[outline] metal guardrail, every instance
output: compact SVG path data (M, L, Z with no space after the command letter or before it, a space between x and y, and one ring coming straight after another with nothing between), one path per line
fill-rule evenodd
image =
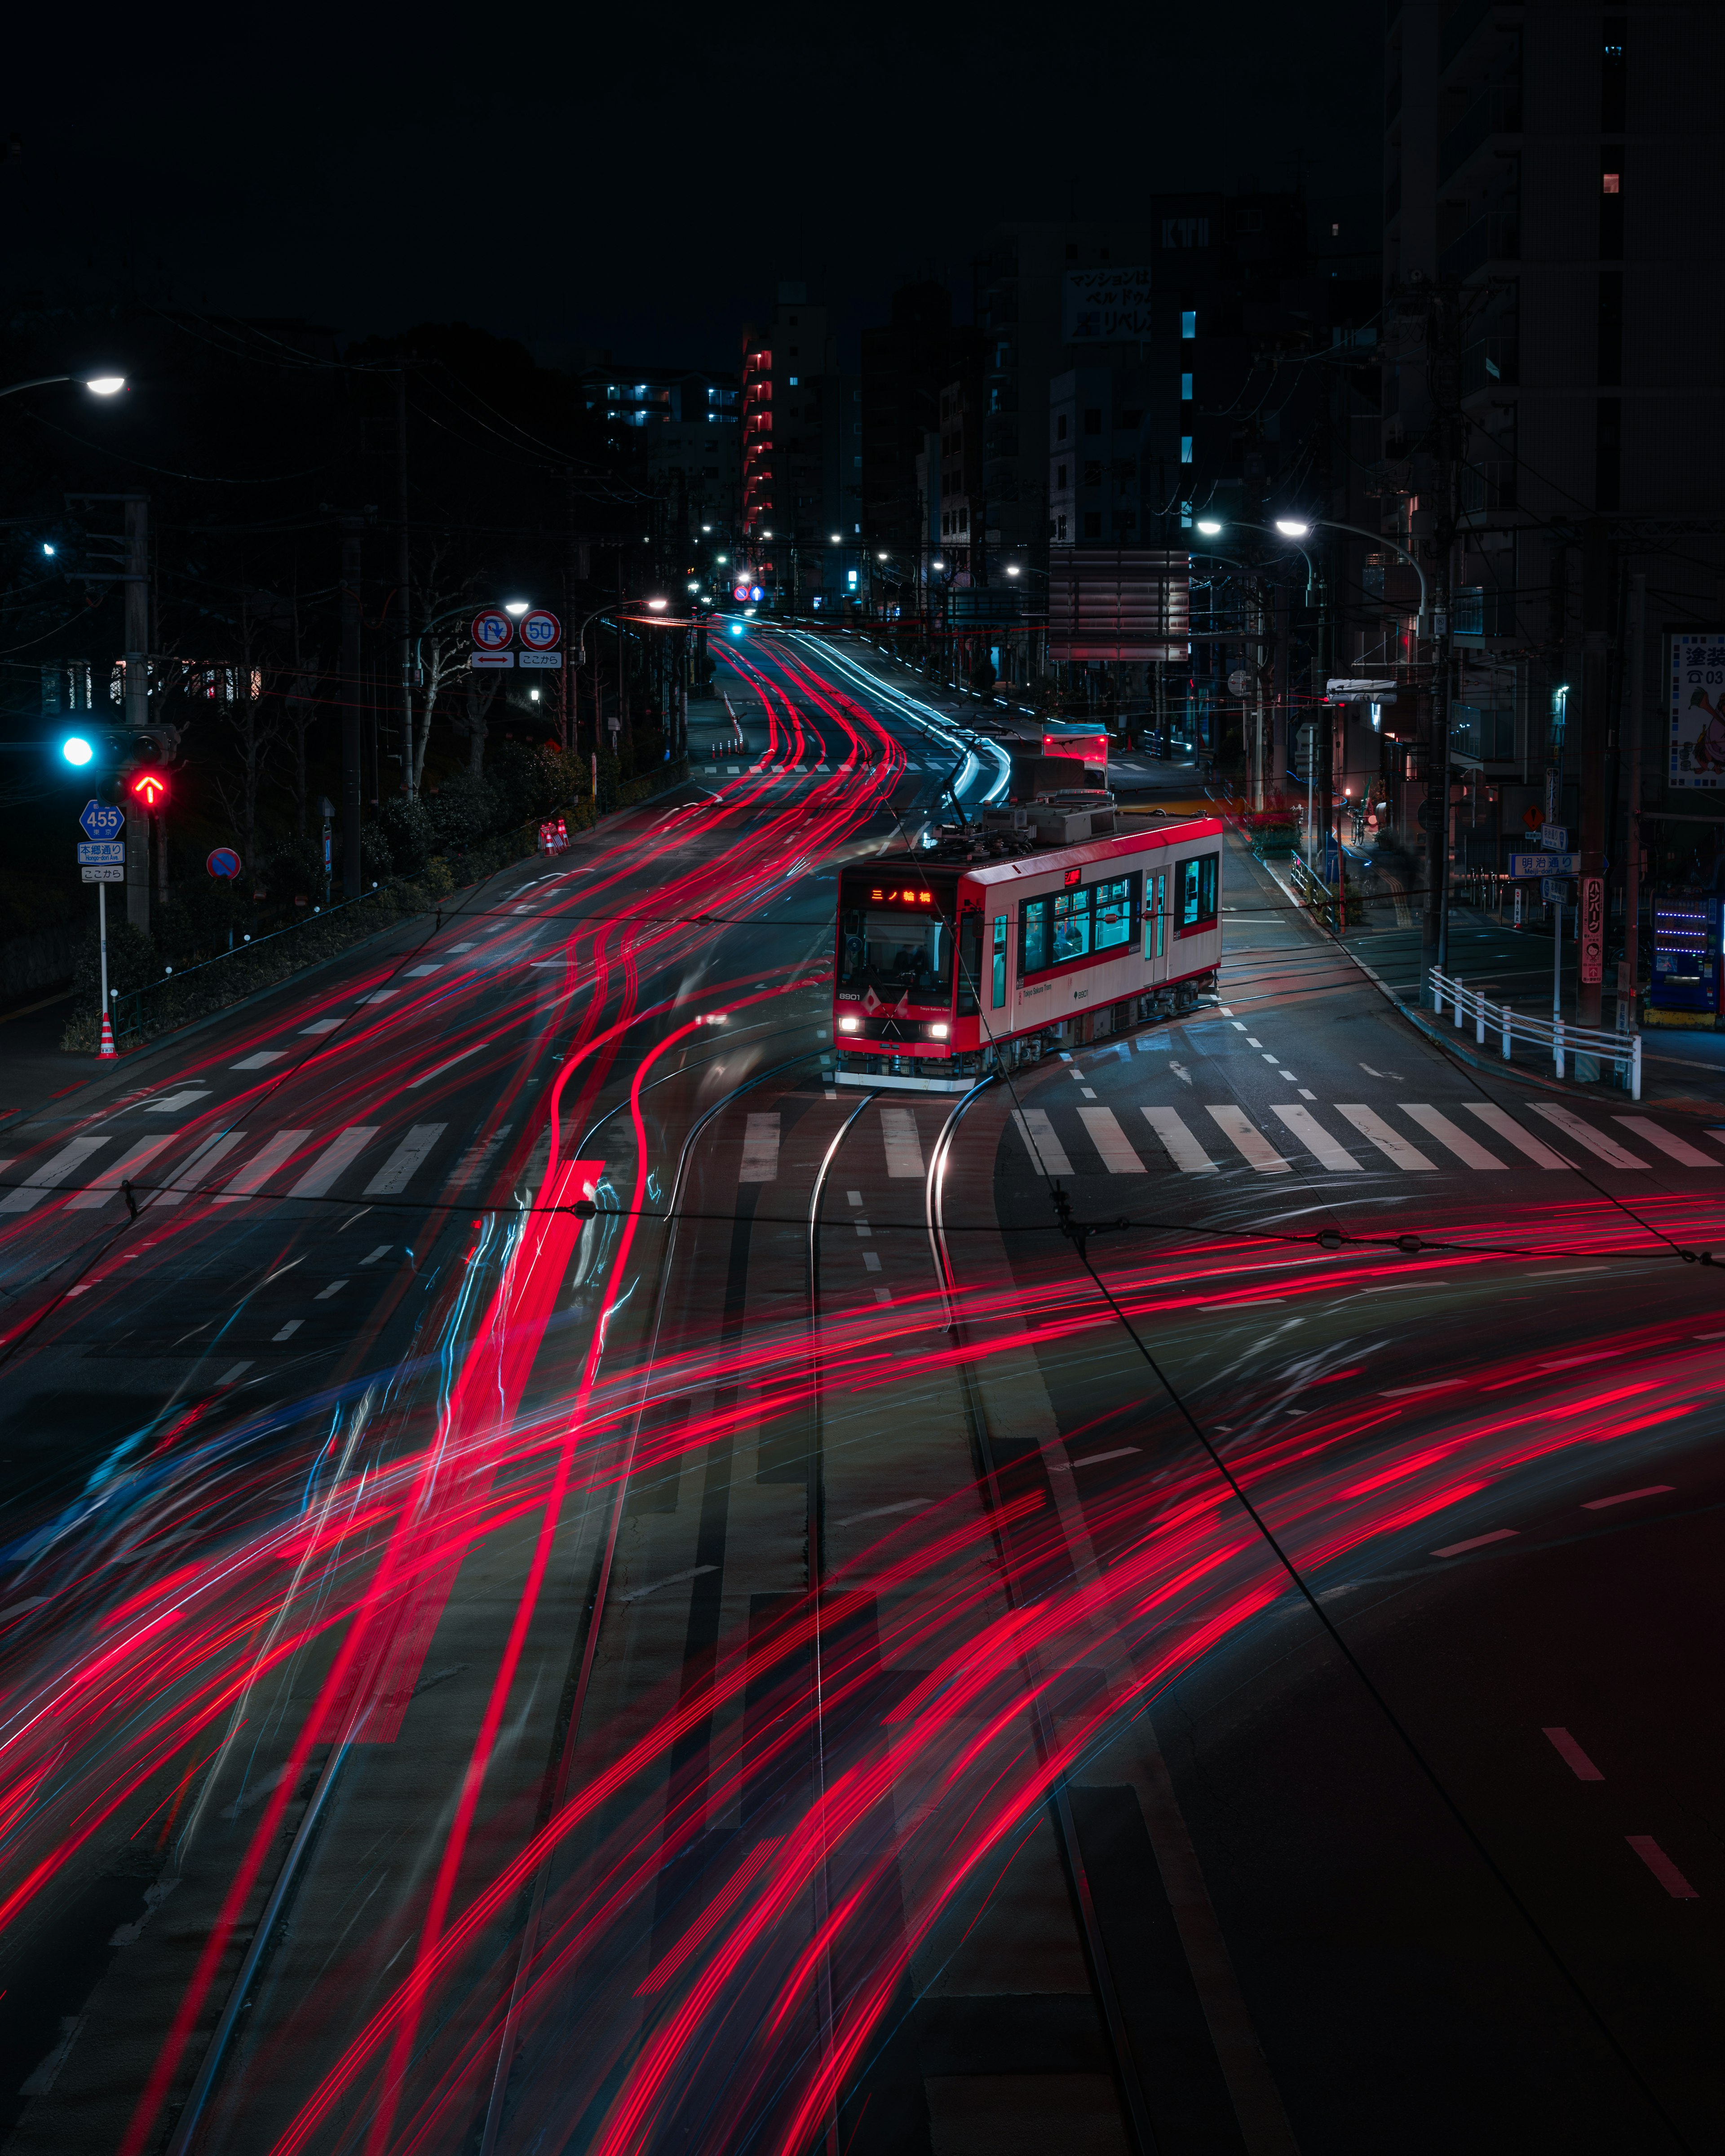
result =
M146 997L176 998L194 982L193 998L208 984L197 978L217 967L232 967L232 962L249 960L284 937L295 936L310 928L325 926L352 907L363 905L376 896L378 886L374 883L369 891L328 907L319 908L302 918L265 935L249 937L215 957L177 970L168 968L161 978L131 991L110 990L110 1014L116 1045L123 1049L130 1041L145 1040Z
M1474 1020L1476 1045L1486 1045L1488 1031L1500 1040L1503 1060L1512 1061L1513 1043L1517 1040L1546 1049L1551 1054L1557 1077L1565 1077L1567 1058L1591 1059L1601 1065L1609 1063L1635 1101L1641 1098L1641 1039L1638 1033L1588 1029L1568 1024L1560 1018L1540 1019L1513 1011L1510 1004L1491 1003L1481 992L1467 990L1460 981L1433 969L1430 976L1434 1008L1440 1017L1447 1003L1453 1011L1455 1025L1460 1029L1469 1016Z

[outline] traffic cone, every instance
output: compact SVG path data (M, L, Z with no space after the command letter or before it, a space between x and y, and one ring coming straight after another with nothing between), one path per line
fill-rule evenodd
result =
M105 1012L101 1020L99 1058L102 1060L115 1060L117 1054L110 1019L108 1014Z

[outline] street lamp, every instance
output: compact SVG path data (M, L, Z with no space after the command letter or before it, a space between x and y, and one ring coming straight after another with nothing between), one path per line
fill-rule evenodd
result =
M655 612L662 612L668 607L669 602L665 597L649 598L645 603L649 610Z
M531 603L529 600L516 599L503 603L503 610L512 618L518 619L530 611Z
M39 387L57 385L74 382L100 398L112 396L127 387L127 378L122 375L107 374L88 376L60 374L23 381L0 390L0 398Z
M1004 565L1004 573L1010 578L1015 578L1020 574L1020 565L1011 563Z

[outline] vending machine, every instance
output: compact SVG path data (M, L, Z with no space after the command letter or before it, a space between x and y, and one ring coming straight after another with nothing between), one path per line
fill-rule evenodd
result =
M1646 1024L1707 1028L1716 1024L1720 1012L1721 914L1725 912L1725 896L1711 889L1656 891L1649 895L1648 909L1651 949L1651 979L1646 998Z

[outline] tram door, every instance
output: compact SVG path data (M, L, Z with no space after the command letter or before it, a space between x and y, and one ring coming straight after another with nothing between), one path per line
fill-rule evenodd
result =
M1143 880L1142 952L1146 968L1144 977L1147 985L1159 983L1167 978L1168 960L1168 906L1169 873L1166 869L1146 870Z

